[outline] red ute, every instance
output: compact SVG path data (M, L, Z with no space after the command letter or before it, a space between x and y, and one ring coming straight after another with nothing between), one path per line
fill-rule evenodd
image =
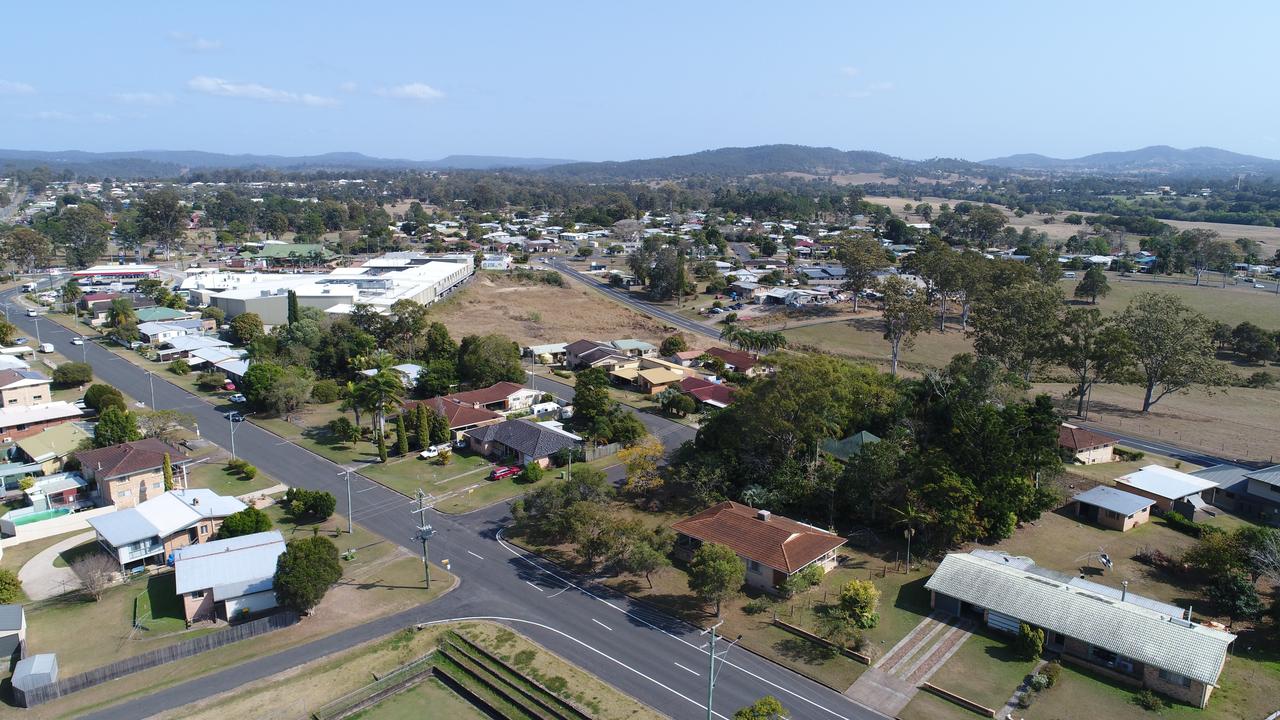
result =
M509 466L495 466L491 472L490 477L491 480L499 480L516 475L522 472L521 467Z

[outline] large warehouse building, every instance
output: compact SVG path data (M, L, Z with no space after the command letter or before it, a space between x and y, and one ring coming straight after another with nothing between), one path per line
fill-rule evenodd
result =
M392 253L357 267L337 268L326 274L281 274L198 272L190 274L181 285L198 303L211 305L224 311L228 319L245 312L257 313L268 326L287 323L289 291L296 293L300 306L314 307L329 313L347 313L356 305L367 305L386 312L394 302L407 299L423 304L430 304L449 294L474 273L473 263L434 259L419 253Z

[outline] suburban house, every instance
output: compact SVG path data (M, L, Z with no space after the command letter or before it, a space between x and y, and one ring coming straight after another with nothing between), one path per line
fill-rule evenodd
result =
M420 365L409 363L402 363L388 368L400 378L402 384L407 390L411 390L416 386L419 375L424 368ZM367 377L372 377L378 373L377 369L360 370L361 374Z
M715 408L724 408L731 404L736 390L721 383L714 383L708 380L694 376L681 378L679 385L680 392L689 396L700 404Z
M194 368L198 363L193 360L196 353L205 350L230 348L232 343L211 336L196 334L185 334L168 338L157 351L158 358L162 361L177 358L190 358L194 361L188 363ZM234 352L231 357L240 357L240 352Z
M64 400L24 406L19 404L11 407L0 407L0 437L7 441L28 437L48 428L82 417L84 413L78 408Z
M1215 486L1206 492L1210 503L1214 506L1251 520L1271 525L1280 525L1280 465L1274 465L1256 470L1237 466L1223 464L1198 471L1192 474L1201 479L1214 482Z
M17 441L16 446L19 456L28 463L40 465L40 473L47 475L59 472L63 469L66 459L76 451L84 441L90 438L90 434L75 423L66 423L46 429Z
M213 322L199 319L184 319L179 320L143 322L138 325L139 339L150 345L160 345L184 336L200 336L206 329L205 322Z
M405 411L413 411L419 404L424 404L445 418L448 423L452 438L456 439L464 432L473 428L503 422L504 416L498 412L456 402L445 397L438 397L420 401L411 401L405 404Z
M789 577L811 565L818 565L824 573L836 567L838 550L847 540L837 535L803 523L731 501L727 501L712 506L695 515L673 523L672 528L677 534L675 554L688 561L703 543L716 543L728 546L742 559L746 567L746 582L750 586L774 593Z
M537 422L521 418L475 428L463 433L474 451L486 456L502 459L520 465L536 462L543 467L550 465L550 457L562 449L581 446L581 437L565 431L558 422Z
M285 552L286 544L280 532L274 530L177 548L172 555L175 572L176 591L182 598L185 617L188 622L220 620L228 621L277 607L273 582L279 556Z
M1216 514L1204 501L1202 494L1217 487L1215 482L1158 465L1148 465L1134 472L1117 478L1116 485L1118 489L1140 495L1154 500L1157 513L1175 511L1190 519L1197 519Z
M867 431L861 431L842 439L829 438L822 441L821 446L822 451L843 462L847 462L861 453L862 449L869 444L880 442L881 438Z
M135 306L135 312L139 326L151 322L161 323L185 320L192 318L192 313L163 306L141 307Z
M170 554L179 548L208 541L214 537L226 517L247 507L237 498L220 496L207 489L190 489L167 492L132 507L89 519L89 523L97 533L98 542L127 570L139 569L147 565L167 562Z
M89 482L78 472L63 472L34 478L31 487L23 491L30 504L30 508L23 508L10 512L18 512L29 509L38 512L53 510L74 511L95 506L96 502L89 492Z
M1080 664L1117 681L1146 688L1202 708L1206 706L1223 667L1228 650L1236 636L1186 619L1181 608L1035 565L1032 559L979 550L969 553L948 553L924 586L931 591L931 606L936 610L958 616L978 616L993 630L1017 634L1021 622L1045 630L1045 649L1062 654L1064 661Z
M39 372L31 370L11 370L0 370L0 406L7 408L17 406L30 406L44 404L50 402L51 394L50 389L51 379Z
M479 409L491 410L496 412L507 413L527 410L541 397L543 393L512 382L500 382L486 388L455 393L443 396L445 400Z
M547 365L563 363L567 352L567 345L564 343L553 343L549 344L537 345L526 347L524 351L525 355L532 358L538 363Z
M1108 463L1113 462L1115 439L1108 436L1069 424L1064 423L1059 426L1059 446L1071 453L1074 460L1082 464Z
M757 362L756 358L746 352L736 351L718 347L713 347L706 350L705 354L721 359L728 370L748 375L754 375Z
M600 367L608 371L624 367L637 367L638 363L636 358L608 343L594 341L582 339L569 344L565 348L565 366L571 369L577 370Z
M26 624L24 608L19 604L5 604L0 606L0 659L6 659L11 658L21 643L25 641L26 633Z
M650 343L636 339L620 339L609 342L609 345L622 354L632 357L652 357L657 354L658 348Z
M1104 485L1100 485L1072 497L1075 516L1082 519L1110 529L1126 532L1149 520L1151 508L1156 502L1147 497Z
M171 465L176 472L191 460L175 447L159 439L149 438L106 447L83 451L76 454L81 466L81 472L87 479L96 483L103 504L124 508L131 507L164 494L163 461L165 454L169 455Z

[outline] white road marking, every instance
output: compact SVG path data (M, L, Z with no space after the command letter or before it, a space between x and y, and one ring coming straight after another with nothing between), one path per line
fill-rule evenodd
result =
M481 556L469 550L465 551L471 555L479 559L483 560L484 558Z
M437 620L419 624L424 626L455 622L478 621L484 620L511 623L522 623L538 627L544 630L555 633L589 650L683 699L704 711L705 705L650 676L636 669L598 649L556 628L540 623L528 620L505 617L481 616L474 616ZM731 720L721 713L713 711L714 715L724 720Z
M700 673L677 662L674 662L675 665L680 668L695 675L696 676L700 676Z
M628 611L623 609L547 569L541 564L530 559L533 555L518 551L506 543L502 538L502 529L495 534L495 539L514 556L548 575L596 600L601 602L678 641L692 648L696 645L663 628L659 627ZM758 675L726 659L722 659L720 662L738 670L782 692L829 714L834 717L846 720L844 716L798 693ZM850 700L861 707L865 706Z
M611 628L598 620L592 617L592 621L596 623L598 625L612 632L612 628Z
M531 587L532 587L540 592L544 592L544 590L536 585L529 581L524 581Z

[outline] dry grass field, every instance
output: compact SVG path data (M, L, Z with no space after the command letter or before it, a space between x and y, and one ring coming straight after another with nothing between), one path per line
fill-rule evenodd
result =
M561 287L535 283L524 283L489 275L479 275L461 293L432 310L432 315L447 326L455 338L473 334L500 333L523 345L574 341L581 338L609 340L623 338L636 338L657 344L666 334L661 323L609 300L599 293L574 284Z

